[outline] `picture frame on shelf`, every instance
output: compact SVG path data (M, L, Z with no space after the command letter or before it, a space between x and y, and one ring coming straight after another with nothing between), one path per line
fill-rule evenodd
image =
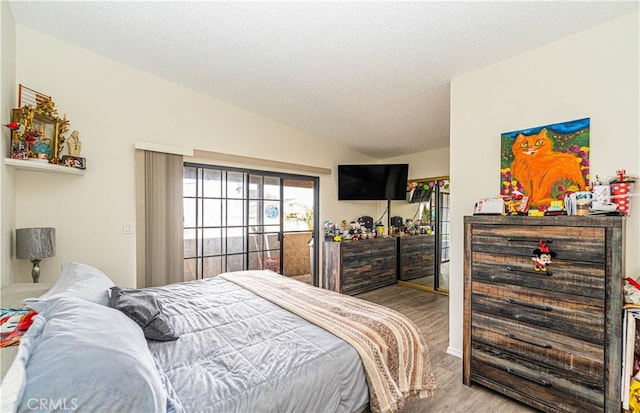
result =
M21 124L19 128L12 131L10 147L10 157L14 159L24 159L33 158L47 160L51 163L58 163L58 157L60 146L60 127L61 123L60 118L49 116L37 107L25 106L21 108L12 110L12 121Z
M79 169L86 169L86 159L82 157L79 157L67 155L63 155L61 161L63 166L71 167Z
M12 110L12 122L19 124L18 128L11 131L11 140L9 150L9 156L13 159L37 159L46 160L51 164L60 164L60 154L65 139L62 135L67 131L69 122L66 117L60 118L52 100L44 100L38 102L37 106L27 105Z
M54 120L38 115L34 115L32 122L32 128L38 130L39 134L33 150L35 158L50 160L57 158L57 144L59 127L59 123Z

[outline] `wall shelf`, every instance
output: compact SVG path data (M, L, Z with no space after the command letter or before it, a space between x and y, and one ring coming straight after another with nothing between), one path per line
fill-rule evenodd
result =
M17 169L44 172L60 173L76 175L84 175L86 170L59 165L51 164L36 160L26 160L20 159L4 158L4 164L13 167Z

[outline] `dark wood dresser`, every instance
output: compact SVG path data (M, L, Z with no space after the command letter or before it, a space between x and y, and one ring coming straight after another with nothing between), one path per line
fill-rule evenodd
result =
M327 288L342 293L352 295L393 284L397 282L396 267L397 246L395 238L382 238L339 242L323 241L323 275Z
M624 219L620 217L591 217L577 216L531 217L474 216L465 217L463 375L464 384L478 383L546 412L621 412L620 396L624 253ZM536 271L532 257L542 238L555 255L545 271Z
M398 237L399 246L398 257L398 280L405 281L421 277L434 276L434 244L435 236L431 235L413 235Z

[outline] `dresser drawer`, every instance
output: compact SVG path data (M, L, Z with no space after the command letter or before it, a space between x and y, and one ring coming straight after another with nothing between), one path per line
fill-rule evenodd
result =
M554 367L570 375L575 374L590 378L593 383L604 382L604 348L600 345L586 342L557 332L550 329L522 323L512 320L477 313L473 315L471 336L472 346L483 345L504 353L510 353L517 357L526 358L541 365Z
M516 256L507 254L480 252L472 252L473 266L471 270L475 281L484 281L502 284L510 284L559 292L603 299L605 298L605 264L601 263L568 261L561 258L554 258L546 272L536 271L531 256Z
M372 240L373 244L372 245L372 253L374 257L377 255L385 255L390 254L395 256L397 242L395 238L388 238L384 239Z
M484 225L478 224L473 227L471 242L472 252L483 252L506 255L526 256L530 257L534 249L538 248L540 239L546 239L550 248L559 260L598 263L605 263L604 229L597 227L534 226L500 225Z
M537 407L544 411L551 412L570 412L575 413L604 412L604 405L603 382L599 383L596 387L590 387L590 383L581 382L582 376L567 376L550 368L545 368L529 362L525 359L514 358L508 355L475 349L474 354L471 360L471 380L503 392L508 391L512 395L523 396L527 399L535 400Z
M596 298L572 295L510 285L502 285L489 283L475 282L472 284L471 305L472 311L515 320L520 322L551 329L592 343L603 344L604 338L604 301Z
M403 259L406 263L400 268L400 273L399 278L402 280L409 280L421 277L432 276L434 273L434 269L433 256L426 257L422 256L417 257L403 257Z
M377 288L393 284L397 281L395 272L390 273L385 273L372 275L371 280L371 285L373 288Z
M402 254L423 253L429 248L428 243L431 236L420 235L418 236L405 236L400 238L400 246Z
M346 262L350 263L356 261L368 260L371 258L372 248L368 245L363 245L356 241L346 242L341 245L341 249L342 259Z
M342 277L342 292L345 294L354 294L371 289L371 265L364 265L357 268L345 268Z
M372 275L395 276L396 272L396 262L395 257L383 256L376 257L374 256L371 260L371 271Z

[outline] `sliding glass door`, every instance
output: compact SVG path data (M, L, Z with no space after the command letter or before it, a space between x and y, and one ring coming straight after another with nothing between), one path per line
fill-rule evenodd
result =
M200 279L214 276L223 272L253 269L268 269L289 276L298 276L317 285L317 248L307 242L315 236L317 226L318 190L318 178L314 177L193 164L184 164L184 235L185 279Z

